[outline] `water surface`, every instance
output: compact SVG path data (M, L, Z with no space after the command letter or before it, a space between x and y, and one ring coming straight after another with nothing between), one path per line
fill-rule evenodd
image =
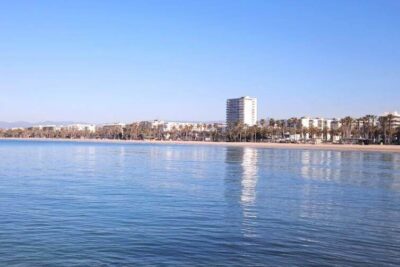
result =
M274 149L234 147L136 144L110 144L24 141L0 141L0 266L105 266L109 265L134 266L148 265L165 266L207 266L212 265L245 266L331 265L348 266L400 266L400 154L380 153Z

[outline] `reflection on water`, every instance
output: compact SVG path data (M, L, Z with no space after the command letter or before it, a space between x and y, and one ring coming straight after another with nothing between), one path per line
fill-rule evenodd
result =
M25 266L29 264L39 266L223 266L396 266L400 266L400 155L396 154L246 148L242 147L68 143L0 141L0 266Z
M257 211L253 208L256 200L256 189L258 178L258 150L250 147L241 148L227 147L226 150L226 156L225 160L226 164L226 175L225 179L226 183L226 190L225 194L228 200L232 200L240 204L243 218L241 230L246 237L255 236L254 229L254 219L257 218ZM232 199L232 195L239 194L241 195Z
M228 191L226 193L229 198L230 193L236 192L240 192L240 203L245 206L253 204L256 198L256 187L258 178L257 167L258 154L258 150L253 148L246 148L226 147L226 156L225 160L226 164L226 178L225 178ZM240 188L240 190L236 189Z
M364 153L333 151L316 151L304 150L299 152L300 158L300 171L303 178L323 181L343 183L375 187L382 187L389 188L400 191L400 155L387 153Z
M257 149L251 148L244 148L242 154L242 161L241 165L243 170L241 182L242 187L241 200L242 204L245 205L253 204L255 200L256 196L257 174Z

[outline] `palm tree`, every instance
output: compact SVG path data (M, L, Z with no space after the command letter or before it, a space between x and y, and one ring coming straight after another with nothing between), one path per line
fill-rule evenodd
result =
M389 144L391 144L393 139L393 137L395 130L393 126L394 116L391 114L389 114L385 117L387 117L388 126L388 130Z
M341 127L342 129L342 138L350 138L351 136L352 127L354 120L354 119L349 116L347 116L340 121L342 125Z
M239 136L239 142L243 141L242 140L242 136L244 128L245 128L243 123L241 122L237 122L235 126L236 137L237 136Z
M261 127L265 127L266 125L266 120L265 119L261 119L260 121L260 125Z
M310 126L309 129L309 134L311 139L314 139L316 135L317 130L314 126Z
M309 138L309 132L310 134L309 128L305 127L302 127L301 131L302 137L302 138L305 144L307 138Z
M272 127L275 127L275 123L276 123L274 119L271 118L269 121L269 125Z
M330 128L328 132L329 132L330 136L330 141L332 142L334 141L334 137L338 135L339 135L339 131L338 129Z
M372 140L373 135L372 137L373 130L375 126L375 122L377 117L375 115L371 115L369 114L364 117L365 121L364 119L364 138L369 139L367 140Z
M396 134L397 144L400 144L400 126L396 128Z
M252 142L256 142L257 140L257 133L258 135L260 128L256 125L252 125L254 126L250 127L251 137Z
M263 141L265 137L266 133L266 131L267 121L265 119L261 119L260 122L260 126L258 130L259 130L260 136L261 141Z
M328 138L329 130L327 126L324 126L322 130L322 134L323 138L324 141L328 141Z
M382 116L377 120L379 120L380 128L381 135L383 140L382 140L384 144L387 144L387 132L388 120L387 116Z

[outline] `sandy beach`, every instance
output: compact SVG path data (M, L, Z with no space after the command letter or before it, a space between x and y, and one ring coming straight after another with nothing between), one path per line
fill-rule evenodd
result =
M148 144L171 145L200 145L223 146L250 147L259 148L282 149L297 149L320 150L350 151L380 152L393 153L400 153L400 145L352 145L330 144L296 144L274 143L261 143L243 142L241 143L225 142L190 141L162 141L122 140L100 139L66 139L44 138L0 138L0 140L9 140L32 141L61 142L77 142L100 143L134 144Z

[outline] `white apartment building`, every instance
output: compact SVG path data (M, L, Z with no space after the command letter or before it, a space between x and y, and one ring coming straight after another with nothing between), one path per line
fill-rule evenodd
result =
M396 111L392 112L388 112L384 113L383 117L384 116L392 115L393 118L391 123L394 128L400 127L400 113L399 113Z
M49 131L53 131L60 130L61 128L60 126L54 125L36 125L34 126L26 128L29 130L38 130Z
M223 125L221 123L217 123L195 122L180 122L168 121L158 120L154 120L152 121L147 121L135 122L135 123L144 127L155 129L161 129L164 131L169 132L173 130L181 130L185 128L186 127L190 127L191 130L196 131L209 131L214 130L218 128L223 128Z
M195 131L203 131L207 130L207 125L203 124L205 123L187 122L164 122L163 125L163 130L166 131L170 131L174 129L178 130L183 128L186 127L190 127Z
M72 125L68 125L64 127L62 127L68 130L79 131L87 131L93 133L96 131L96 126L92 124L70 124Z
M151 127L153 128L157 128L163 126L164 126L165 122L162 120L154 120L149 123L151 123Z
M331 119L317 118L301 117L300 120L301 127L305 128L309 128L313 127L322 130L325 128L329 129L327 130L333 129L335 130L339 128L340 126L340 121L337 119Z
M338 141L339 137L335 135L331 136L330 130L337 130L340 128L341 124L339 119L331 119L317 118L304 117L300 118L300 126L303 128L316 128L322 131L325 129L329 130L326 134L326 139L334 141ZM315 136L311 136L308 132L305 137L306 139L313 138Z
M109 123L111 124L106 124L102 125L101 129L102 128L104 130L113 130L118 129L122 131L125 126L126 128L126 124L124 123Z
M231 125L237 123L242 123L248 126L253 126L257 124L257 99L247 96L239 98L231 99L227 99L226 110L226 121L227 125Z

